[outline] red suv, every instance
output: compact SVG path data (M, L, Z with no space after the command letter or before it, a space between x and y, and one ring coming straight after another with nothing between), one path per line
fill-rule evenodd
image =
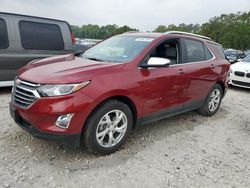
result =
M10 105L10 112L16 123L36 137L59 140L76 146L83 142L90 150L105 154L112 153L122 146L130 132L138 125L161 119L184 112L198 109L202 114L210 116L216 113L225 94L228 86L228 75L230 66L220 45L214 42L209 38L203 36L180 32L152 33L129 32L108 39L87 50L80 58L73 55L64 55L31 62L20 70L13 89Z

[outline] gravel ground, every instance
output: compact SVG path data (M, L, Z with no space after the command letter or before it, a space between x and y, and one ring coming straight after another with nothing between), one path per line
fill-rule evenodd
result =
M10 89L0 89L0 117L1 121L0 138L0 187L16 187L20 188L35 187L127 187L239 187L250 187L250 90L245 90L237 88L230 88L226 96L218 113L211 117L204 117L195 112L190 112L153 123L141 126L131 135L126 144L121 150L108 156L100 156L89 153L83 149L71 149L59 143L41 140L32 137L16 125L11 119L8 110L8 103L10 99Z

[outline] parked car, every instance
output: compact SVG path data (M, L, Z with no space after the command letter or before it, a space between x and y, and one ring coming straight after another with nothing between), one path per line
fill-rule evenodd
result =
M220 45L214 42L209 38L202 36L179 32L157 33L134 33L130 32L113 37L102 42L87 50L80 59L72 54L48 58L31 63L20 69L13 89L10 110L11 115L18 125L36 137L54 139L76 146L83 143L92 151L108 154L114 152L122 146L129 134L136 126L165 118L170 116L197 109L204 115L211 116L216 113L227 90L228 84L229 64Z
M245 54L243 51L231 49L227 49L226 51L225 49L225 53L228 60L231 64L235 63L242 60L246 55Z
M16 14L4 13L0 12L0 87L13 85L13 81L18 69L25 65L29 62L36 59L40 59L52 56L63 54L74 53L74 36L72 32L68 23L64 21L52 19L29 16Z
M240 62L236 63L231 66L230 75L230 80L229 84L240 87L246 88L250 88L250 55L249 55Z
M74 51L75 55L80 55L86 51L89 47L79 43L76 43L75 46L75 50Z
M102 41L98 39L82 39L81 38L80 43L88 47L89 48Z
M245 52L244 50L244 54L247 56L250 55L250 50L246 50Z
M76 38L75 50L75 54L78 55L82 54L83 53L89 48L93 46L97 43L101 41L102 40L94 39L86 39Z

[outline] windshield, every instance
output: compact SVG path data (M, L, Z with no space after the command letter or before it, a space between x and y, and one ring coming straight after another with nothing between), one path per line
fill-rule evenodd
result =
M135 58L146 47L155 39L151 38L146 38L131 36L115 36L100 43L86 51L82 56L83 58L90 59L98 61L115 62L120 62L120 63L129 61Z
M246 62L250 63L250 55L247 56L247 57L242 60L242 62Z

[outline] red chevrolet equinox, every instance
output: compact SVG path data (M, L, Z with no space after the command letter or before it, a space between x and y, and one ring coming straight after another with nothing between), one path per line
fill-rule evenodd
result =
M85 144L89 150L105 154L113 153L122 146L131 131L138 125L162 119L170 116L197 109L204 115L211 116L217 112L228 87L228 78L230 66L220 45L214 42L209 37L180 32L152 33L128 32L108 39L87 50L81 57L77 57L73 54L53 57L31 62L20 70L14 84L10 106L10 113L17 124L35 137L58 140L74 146Z

